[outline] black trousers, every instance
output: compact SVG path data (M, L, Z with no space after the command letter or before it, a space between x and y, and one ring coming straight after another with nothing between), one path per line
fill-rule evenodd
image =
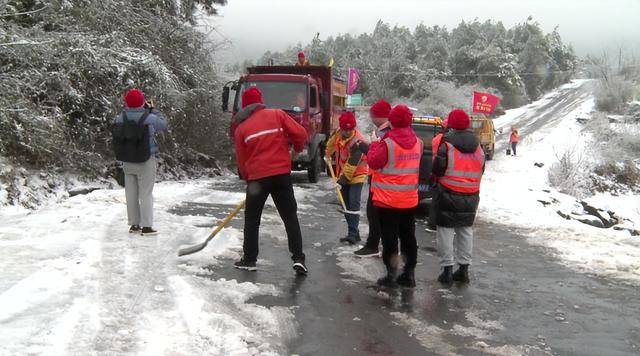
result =
M512 153L515 157L517 154L517 147L518 143L517 142L513 142L511 143L512 149Z
M398 240L400 243L400 249L405 261L405 271L413 271L417 263L417 245L415 233L415 209L398 209L378 208L378 212L380 220L382 235L383 252L382 253L383 261L388 268L392 268L391 260L398 252Z
M248 182L246 190L246 200L243 249L244 251L244 259L249 262L256 262L259 251L259 229L261 218L265 203L270 194L280 216L283 221L287 233L289 250L291 252L293 260L300 260L304 261L305 257L303 250L302 236L299 221L297 215L297 204L294 194L292 180L290 174L285 174Z
M365 246L369 248L377 250L379 247L382 234L380 223L380 220L378 212L378 208L374 206L373 201L373 195L370 189L369 193L366 210L367 218L369 226L369 232Z

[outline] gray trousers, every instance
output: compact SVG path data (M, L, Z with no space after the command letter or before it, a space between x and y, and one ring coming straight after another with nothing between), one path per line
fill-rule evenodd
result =
M125 190L126 196L128 221L129 225L138 225L142 227L153 227L153 190L156 174L156 159L154 155L150 159L143 163L132 163L124 162L123 167L125 178Z
M461 264L471 264L472 260L473 238L473 231L472 227L464 227L452 228L437 226L437 230L436 234L437 238L438 255L440 259L440 267L452 266L456 263Z

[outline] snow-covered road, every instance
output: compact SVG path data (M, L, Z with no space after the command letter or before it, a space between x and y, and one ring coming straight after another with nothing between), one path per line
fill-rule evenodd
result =
M296 190L310 273L306 280L293 277L283 227L272 205L267 206L263 219L258 273L239 272L230 266L240 255L242 215L220 234L203 252L180 258L175 255L179 248L199 242L243 197L243 185L233 177L185 182L163 182L156 185L156 221L161 234L155 237L132 236L127 231L123 190L99 190L32 211L9 208L0 209L0 355L272 355L297 354L308 355L435 354L542 355L546 354L623 355L638 352L640 341L640 305L634 278L638 277L639 246L634 238L565 221L536 201L547 193L546 171L552 163L554 149L560 150L567 134L580 135L574 117L590 110L592 103L584 82L576 82L546 96L540 101L496 119L499 128L516 123L525 138L518 158L499 155L488 165L483 190L471 285L443 289L435 280L438 272L434 236L423 231L424 223L419 221L418 236L420 248L416 290L388 294L369 287L383 271L380 259L356 259L351 252L355 249L336 242L347 226L334 208L332 187L326 178L318 185L304 184L304 175L296 175ZM545 169L533 168L533 162L545 162Z
M156 209L161 235L151 238L128 235L124 210L124 197L121 190L101 190L86 196L78 196L35 212L3 211L3 223L0 229L0 268L2 275L0 282L0 355L36 354L53 355L98 353L113 354L224 354L245 353L252 347L264 354L279 354L284 346L271 343L255 335L281 336L290 329L292 315L287 309L267 308L244 303L247 299L259 295L273 295L279 292L273 286L197 277L211 272L194 266L206 266L216 257L236 257L240 233L236 230L225 231L205 253L178 260L175 252L181 245L194 243L205 237L213 221L205 216L177 216L167 211L179 201L212 201L218 204L233 204L242 199L242 195L208 189L208 182L160 183L156 188Z

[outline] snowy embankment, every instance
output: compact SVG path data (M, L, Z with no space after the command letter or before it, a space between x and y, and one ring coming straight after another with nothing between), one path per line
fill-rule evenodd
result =
M178 258L175 253L180 247L201 242L211 230L210 225L215 222L212 217L172 215L168 210L182 201L229 204L229 210L243 198L243 194L212 190L206 180L186 183L174 182L161 183L156 186L156 226L161 232L160 236L146 237L128 234L123 190L99 190L86 195L80 195L36 211L7 207L1 210L0 247L0 355L38 354L76 354L97 353L116 354L129 353L153 355L170 354L192 355L281 354L283 347L282 342L293 336L293 313L286 307L265 308L248 302L250 298L260 295L277 295L282 292L272 285L246 283L216 278L209 269L200 267L215 264L217 258L237 258L241 249L241 231L231 228L223 230L206 252Z
M585 81L576 81L549 94L540 100L522 108L511 110L495 120L497 130L503 129L503 133L499 138L495 160L488 162L482 185L480 215L483 220L521 228L521 233L528 235L533 243L552 248L554 253L567 265L581 271L640 282L640 236L631 236L630 232L593 227L574 220L565 220L557 212L564 211L575 216L585 213L575 197L560 193L549 184L549 169L567 152L574 154L575 158L587 164L596 160L598 155L594 152L590 134L584 131L577 118L589 117L594 107L594 98L586 91L573 102L562 106L573 105L571 110L563 111L542 125L534 122L548 110L557 110L556 106L546 105L563 91L578 89ZM631 194L618 196L595 192L591 197L584 199L595 206L612 211L625 219L625 225L640 229L640 197ZM517 158L505 154L509 131L512 125L517 125L521 135Z

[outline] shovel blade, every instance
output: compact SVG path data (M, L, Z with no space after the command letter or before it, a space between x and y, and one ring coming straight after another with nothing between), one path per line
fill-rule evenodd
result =
M178 256L182 256L192 254L198 252L202 250L206 247L207 243L201 243L196 245L195 245L181 249L178 252Z

